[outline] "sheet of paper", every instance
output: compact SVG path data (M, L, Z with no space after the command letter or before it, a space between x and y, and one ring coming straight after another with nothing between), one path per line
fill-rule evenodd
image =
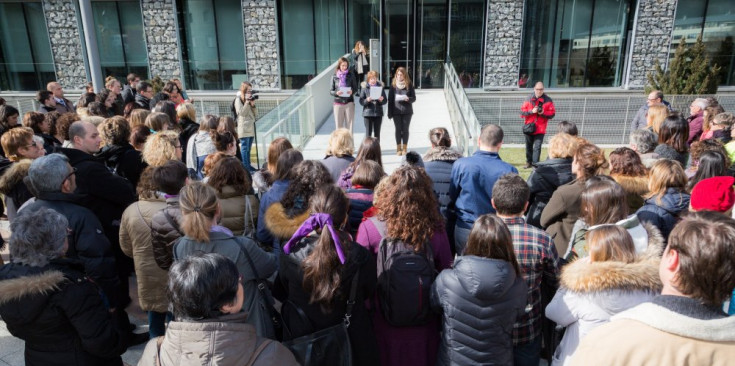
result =
M374 100L378 100L381 97L382 91L383 88L379 86L374 86L370 88L370 98Z
M349 96L350 91L351 93L351 88L349 87L341 87L339 88L340 94L340 96L345 97Z

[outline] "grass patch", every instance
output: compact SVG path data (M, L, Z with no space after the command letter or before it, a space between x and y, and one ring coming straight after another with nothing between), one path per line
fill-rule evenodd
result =
M514 166L518 169L520 176L526 181L534 169L525 169L524 167L526 163L525 152L525 148L515 148L501 147L499 154L502 160ZM546 147L543 147L541 153L540 161L546 160L548 155ZM610 152L614 150L614 148L603 148L606 157L609 157Z

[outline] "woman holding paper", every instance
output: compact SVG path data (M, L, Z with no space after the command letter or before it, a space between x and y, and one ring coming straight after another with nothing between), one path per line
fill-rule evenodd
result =
M374 136L377 140L380 140L380 130L383 114L383 108L382 106L386 104L388 100L383 89L383 83L379 81L379 75L377 71L372 70L367 73L367 81L361 83L361 89L359 101L363 108L363 114L366 131L366 137L370 137Z
M404 67L397 67L389 93L388 114L388 118L394 121L396 131L395 136L397 147L397 156L405 155L407 151L407 145L409 134L409 125L413 112L412 105L416 100L415 92L410 79Z
M340 57L335 74L332 79L332 84L330 94L335 97L333 107L336 129L342 128L346 128L352 132L353 127L355 105L354 104L353 96L357 89L357 82L354 75L348 70L349 66L348 60L344 57Z

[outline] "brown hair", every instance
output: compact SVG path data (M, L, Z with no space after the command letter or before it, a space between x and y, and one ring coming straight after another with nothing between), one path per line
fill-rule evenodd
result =
M153 179L155 168L148 166L142 172L139 179L138 183L136 187L136 191L138 195L140 200L153 200L157 198L158 187Z
M424 169L408 165L404 165L396 169L386 180L385 187L375 201L375 205L378 209L378 218L385 221L387 226L387 235L392 238L400 239L417 251L421 251L423 246L433 235L435 231L444 226L444 220L439 213L437 200L433 190L433 184Z
M610 175L618 175L638 177L639 176L647 176L647 170L642 163L639 155L633 150L627 147L621 147L612 151L609 156L610 170Z
M279 158L282 153L287 150L294 148L290 142L287 138L283 137L278 137L271 142L268 148L266 165L268 170L271 174L275 175L276 171L276 165Z
M0 137L0 143L8 159L15 162L23 158L19 154L18 150L22 147L26 146L29 142L33 142L33 137L34 135L33 130L28 127L17 127L9 130Z
M555 158L564 159L573 158L576 151L580 143L580 139L572 135L565 133L558 133L551 138L549 142L548 153L550 158Z
M585 142L579 145L575 153L574 158L579 168L582 175L577 177L578 180L584 181L595 175L599 174L602 169L607 168L608 164L606 160L603 152L600 148L593 144Z
M41 113L35 112L26 112L23 117L23 121L22 122L23 126L28 127L32 129L34 133L42 133L41 129L41 125L45 119L45 115Z
M485 214L477 218L469 235L463 255L471 255L486 258L503 260L510 263L513 267L517 276L521 275L520 267L515 254L511 234L505 223L499 218L492 214Z
M318 303L326 313L330 311L332 300L336 297L344 296L340 292L340 286L343 280L343 267L340 262L335 247L336 245L328 229L323 227L316 244L311 252L302 262L302 268L304 273L302 287L310 295L310 303ZM349 201L342 190L333 185L326 185L317 190L311 198L310 209L311 213L325 213L331 216L336 230L346 221L349 205ZM341 230L337 230L345 258L349 258L350 242L349 236Z
M649 180L648 184L649 194L645 196L646 199L655 198L657 203L661 204L661 199L669 188L676 188L682 191L685 191L688 179L684 170L680 163L676 161L665 159L659 159L652 164L649 173Z
M75 113L69 113L65 113L60 116L57 120L56 127L56 131L62 138L62 140L70 140L68 132L71 124L82 119Z
M245 100L248 89L252 90L252 84L246 81L243 81L240 86L239 90L240 92L240 96L239 96L242 103L245 103Z
M135 108L130 114L130 118L129 122L132 129L140 125L146 125L146 121L148 117L151 113L148 109Z
M144 125L138 125L132 129L130 138L129 143L137 150L142 151L147 140L147 139L151 134L150 129Z
M374 70L371 70L367 72L365 79L366 83L369 83L369 79L371 78L375 78L377 83L375 84L379 84L380 82L379 74L378 72Z
M365 49L366 52L367 50L367 48L364 43L360 40L357 40L353 49L354 52L355 50L355 53L359 52L359 46L362 45Z
M202 170L202 174L207 177L211 171L216 163L225 158L230 157L226 153L219 151L212 154L208 154L205 159L203 165Z
M622 187L616 182L610 178L605 176L597 176L588 180L586 186L581 195L581 202L580 207L581 213L580 217L590 226L602 224L614 223L624 219L628 216L628 210L626 194Z
M735 122L735 117L732 113L728 112L724 112L716 115L713 119L713 124L722 125L726 127L727 128L732 127Z
M735 285L735 220L725 215L715 212L703 211L690 214L675 226L670 235L666 253L674 249L678 254L679 264L674 280L674 287L680 292L690 297L712 306L721 306L724 301L729 298Z
M209 173L209 179L207 183L220 193L225 186L231 186L237 195L246 195L252 183L242 164L237 158L227 156L217 161L213 166Z
M730 160L729 155L723 144L717 139L708 139L706 140L696 141L691 144L690 149L690 160L693 166L697 166L702 155L708 151L712 151L721 154L725 159L725 164L724 168L727 169L731 164Z
M196 120L196 111L194 107L191 103L182 103L176 107L176 113L177 117L180 121L180 119L185 118L193 122L197 121Z
M200 121L199 131L205 131L207 132L216 131L218 126L218 119L215 115L207 114L202 117Z
M335 184L329 172L321 162L310 160L304 160L293 167L293 178L282 198L281 203L288 217L293 217L306 211L309 200L320 187Z
M651 128L657 135L660 130L662 124L665 118L669 116L669 110L665 105L661 104L657 104L649 107L646 118L647 120L647 127Z
M382 167L376 162L371 160L367 160L358 166L353 175L351 181L353 187L357 185L361 186L367 189L374 189L377 185L386 175Z
M183 162L176 160L170 160L161 166L154 168L153 177L154 182L158 189L167 194L172 195L178 194L182 187L186 184L186 180L188 176L188 171L186 166Z
M689 127L688 123L684 118L677 114L672 114L665 118L661 126L659 133L659 138L658 143L668 145L681 154L688 152L688 143Z
M236 129L236 123L234 119L230 116L221 116L218 120L218 124L217 131L220 133L227 132L231 133L234 137L235 141L239 140L238 139L238 135Z
M46 113L44 116L44 120L49 122L49 129L48 134L52 136L56 135L56 124L58 119L61 115L61 113L54 111L52 112Z
M526 181L518 175L513 173L509 173L499 178L494 185L492 189L492 202L498 214L505 215L516 215L523 214L526 204L530 197L530 189Z
M628 263L634 262L636 258L635 248L632 237L625 228L617 225L604 225L586 232L586 243L589 253L590 261L595 262L612 261Z
M121 116L116 116L105 119L103 123L99 125L98 129L100 133L104 145L112 145L123 146L129 144L130 134L131 132L127 121Z
M200 182L194 182L183 187L180 192L179 199L180 206L183 217L181 228L185 235L196 241L208 243L210 238L210 229L215 217L219 205L215 191L212 187Z
M411 79L406 70L404 67L398 67L395 72L394 77L392 81L392 86L395 87L396 85L397 75L399 72L403 74L404 78L404 80L407 89L411 87L412 85Z
M429 138L432 145L436 147L443 147L447 148L451 147L451 139L449 133L447 129L443 127L439 127L429 130Z
M353 170L357 167L363 162L369 160L377 162L381 167L383 166L382 161L382 154L380 144L378 139L374 137L366 137L363 141L358 151L357 156L353 162L349 165Z
M278 158L276 163L276 167L274 176L274 180L292 180L294 176L293 172L293 168L297 165L304 160L302 154L297 150L291 148L284 151Z
M172 124L168 115L164 113L158 112L153 112L146 117L144 124L152 130L158 132L163 131L165 126L167 125L171 126Z
M335 73L340 70L340 67L342 63L347 63L347 64L349 68L349 61L344 57L340 57L337 62L337 67L336 65Z
M721 113L725 112L724 108L718 104L716 105L711 105L705 108L706 115L703 120L703 131L709 131L711 127L713 121L716 116Z
M236 145L235 136L228 131L219 132L215 131L210 133L213 145L214 145L217 152L225 153L230 145Z

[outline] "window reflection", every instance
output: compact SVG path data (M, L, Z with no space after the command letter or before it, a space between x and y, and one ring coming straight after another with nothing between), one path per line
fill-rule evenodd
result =
M143 79L148 79L148 62L143 30L141 9L137 1L95 1L91 3L95 22L95 30L97 38L100 62L104 76L112 75L117 77L125 84L125 78L128 73L135 73Z
M36 90L45 89L45 82L55 79L53 59L44 17L42 6L41 2L0 2L0 90Z

